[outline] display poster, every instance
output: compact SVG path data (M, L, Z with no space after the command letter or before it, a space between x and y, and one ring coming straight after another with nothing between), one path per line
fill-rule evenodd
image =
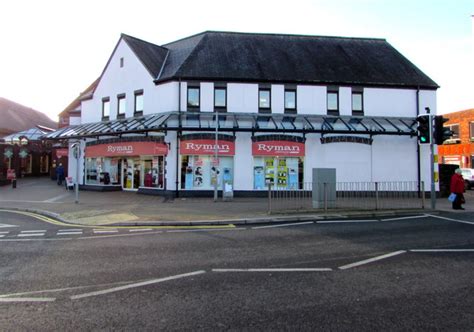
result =
M288 174L288 189L298 189L298 159L294 158L288 158L287 160Z
M215 166L211 166L210 171L211 186L215 186L216 182L216 180L218 181L217 184L219 186L221 185L220 173L220 168Z
M202 159L197 159L199 160L195 160L194 176L193 181L193 185L195 188L199 188L203 186L203 169L202 164L203 166Z
M185 189L192 189L193 187L193 169L191 166L187 166L186 168L185 175Z
M223 170L223 182L226 184L232 184L232 173L230 168L229 167L225 167Z
M273 158L266 158L265 161L265 183L268 184L274 184L274 166L273 162L274 162Z
M257 189L264 189L265 187L265 181L264 168L261 166L255 166L254 169L254 188Z
M288 172L286 164L286 159L280 159L278 160L277 177L277 186L280 187L286 187L288 183Z

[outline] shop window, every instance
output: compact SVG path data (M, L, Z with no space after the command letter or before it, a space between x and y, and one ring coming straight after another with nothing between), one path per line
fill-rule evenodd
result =
M49 156L47 155L44 155L40 156L40 173L42 173L44 174L49 172Z
M329 90L328 88L327 97L327 111L328 115L339 115L339 108L338 101L339 94L337 90Z
M189 156L182 156L181 163L181 189L192 190L213 190L215 185L215 181L217 181L218 189L222 190L224 184L233 184L233 157L227 157L219 156L216 161L215 156L199 155Z
M99 158L86 158L86 184L118 184L120 180L119 179L119 158L97 157Z
M148 188L153 188L164 189L164 156L157 156L149 157L143 157L146 158L142 161L143 171L143 176L140 181L140 186Z
M108 97L102 99L102 119L104 120L108 120L110 116L110 98Z
M352 114L355 115L363 115L363 93L361 92L352 92Z
M134 114L135 116L139 116L143 115L144 105L144 103L143 90L139 90L134 92Z
M254 189L258 190L267 189L269 184L278 188L279 189L303 189L303 175L304 165L303 158L287 157L254 157Z
M259 113L271 113L271 90L267 88L260 88L258 97L259 99Z
M284 95L284 108L285 108L284 112L288 114L296 114L297 110L296 105L297 100L296 99L296 90L285 90Z
M200 106L200 88L198 87L188 87L187 92L187 107L191 109L192 110L198 110Z

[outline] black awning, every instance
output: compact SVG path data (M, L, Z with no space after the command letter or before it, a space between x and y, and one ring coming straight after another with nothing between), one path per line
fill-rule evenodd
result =
M383 117L349 116L308 115L236 113L186 112L169 112L137 117L72 126L58 130L42 137L46 139L56 140L105 136L116 136L124 134L172 131L189 131L204 132L215 131L216 117L218 120L218 130L222 132L282 133L355 134L384 135L397 135L416 136L416 119L409 117Z

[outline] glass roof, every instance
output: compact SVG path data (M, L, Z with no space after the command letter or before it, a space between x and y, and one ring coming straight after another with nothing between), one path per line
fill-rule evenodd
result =
M157 131L215 131L216 115L218 118L218 127L219 131L236 132L298 133L345 134L396 135L403 135L416 136L416 118L406 117L387 117L308 115L237 113L179 112L169 112L143 116L67 127L45 135L46 139L63 139L121 135L128 133L143 133Z
M50 132L46 130L42 130L38 128L30 128L30 129L23 131L11 134L7 136L3 137L6 143L10 143L12 144L19 143L21 138L25 138L29 141L39 140L46 134Z

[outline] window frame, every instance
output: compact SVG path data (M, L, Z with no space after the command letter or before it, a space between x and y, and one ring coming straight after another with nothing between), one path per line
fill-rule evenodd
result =
M444 126L447 127L453 132L451 139L460 139L460 124L458 123L454 124L451 124ZM456 133L453 129L453 127L457 127L457 135Z
M364 115L364 96L363 91L352 91L351 96L351 102L352 114L355 115ZM360 95L361 101L361 109L359 110L355 110L354 107L354 96L356 95Z
M125 118L126 114L126 94L124 93L117 95L117 119L120 118ZM121 100L124 100L124 110L122 114L120 111L120 106Z
M474 121L470 121L469 123L470 133L470 140L473 141L474 141Z
M258 92L258 112L261 113L271 113L271 108L272 104L271 99L272 99L271 95L271 88L267 87L259 87ZM262 92L268 92L269 102L268 101L269 106L267 107L262 107L260 101L261 98L260 97Z
M110 118L110 97L106 97L102 98L102 120L109 120ZM104 114L105 108L105 103L108 103L108 115L106 115Z
M134 91L134 116L141 116L143 115L144 103L144 93L143 89L139 90ZM137 110L137 97L138 97L141 96L142 98L142 108L141 110Z
M284 91L284 113L287 114L297 114L297 89L295 88L286 88ZM293 108L288 108L287 105L287 93L294 93L294 100L295 104Z
M217 86L215 86L214 89L214 109L217 111L221 112L225 112L227 108L227 87ZM216 92L217 90L221 90L224 91L224 106L217 106L216 103Z
M199 111L200 109L201 91L200 86L194 86L192 85L187 87L187 96L186 101L187 109L193 111ZM198 92L197 97L198 95L197 105L190 105L189 100L190 94L190 90L197 90Z
M339 89L335 89L335 88L330 89L328 88L326 95L326 102L327 114L330 115L339 115ZM331 94L335 94L336 96L336 109L329 109L329 95Z

